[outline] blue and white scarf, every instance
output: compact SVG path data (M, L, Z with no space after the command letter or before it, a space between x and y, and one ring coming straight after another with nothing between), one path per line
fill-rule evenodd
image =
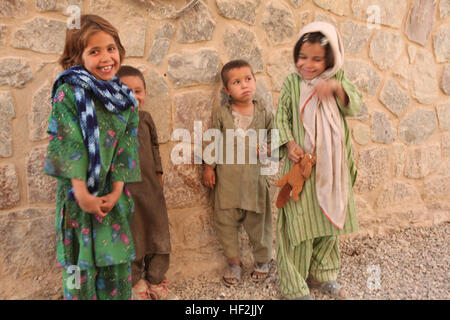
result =
M130 89L119 81L118 77L114 77L112 80L106 81L100 80L96 78L83 67L76 65L60 73L55 81L52 91L52 102L58 87L65 83L70 84L74 86L74 94L78 109L79 122L82 132L83 137L88 153L88 157L89 161L87 177L87 188L92 195L97 196L99 185L99 180L101 165L98 121L96 114L95 107L92 95L96 96L104 105L107 110L113 113L117 114L128 109L132 106L138 107L138 103L131 89ZM69 197L74 199L73 188L69 190Z

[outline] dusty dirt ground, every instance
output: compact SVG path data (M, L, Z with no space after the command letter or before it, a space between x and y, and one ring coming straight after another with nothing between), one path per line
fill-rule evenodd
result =
M421 300L450 299L450 222L446 222L430 227L418 227L406 229L387 235L380 235L373 237L365 236L341 241L340 247L341 255L341 271L337 280L345 286L350 299L361 300ZM200 277L196 279L171 282L170 290L183 300L280 300L284 299L280 292L279 278L275 261L271 261L270 276L264 283L255 283L251 281L250 276L251 268L244 268L241 282L237 286L230 288L225 287L220 281L220 274L216 278L206 277ZM52 286L54 290L41 292L31 297L17 297L14 299L62 299L61 287ZM326 300L331 299L315 289L311 289L311 295L318 300ZM44 287L50 287L43 284L44 279L35 279L33 285Z
M341 241L340 249L342 266L338 281L345 286L350 299L381 300L450 299L450 235L450 223L446 222L432 227L410 228L384 236L366 237ZM171 290L181 299L210 300L237 300L241 299L272 300L284 299L281 294L279 286L279 278L276 267L276 263L272 262L270 270L271 276L263 283L253 283L250 278L251 269L244 269L242 280L237 286L230 288L225 287L219 279L201 278L195 280L181 281L172 283ZM331 299L314 288L310 293L318 300Z

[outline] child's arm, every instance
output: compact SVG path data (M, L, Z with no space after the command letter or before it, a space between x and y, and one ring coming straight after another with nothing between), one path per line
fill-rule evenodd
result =
M162 188L164 187L164 181L163 183L162 173L157 173L157 177L160 183Z
M209 163L203 162L203 184L208 187L212 189L213 189L216 182L216 178L215 171L216 162L215 161L211 163ZM210 129L216 129L221 130L222 128L220 112L220 109L215 108L212 112L212 121ZM204 141L203 146L203 151L206 147L206 144ZM218 149L215 150L217 156ZM217 141L213 142L216 143ZM218 143L217 146L219 145Z
M349 102L349 98L342 86L339 82L335 81L334 80L335 86L334 93L337 99L343 103L343 106L348 107Z
M341 87L347 98L347 101L342 100L342 98L338 96L336 97L336 101L339 108L344 116L356 116L360 111L363 103L363 99L361 94L355 85L349 81L345 75L344 71L341 68L336 74L334 78L337 80Z
M87 188L85 181L76 179L70 179L74 190L74 194L80 208L85 212L103 217L108 213L101 210L101 206L103 201L99 198L90 194Z
M349 101L349 99L341 84L337 80L333 79L328 79L330 80L325 80L318 83L315 88L317 96L318 96L319 100L322 100L328 97L337 96L335 97L339 99L339 101L343 102L343 106L347 108Z
M113 160L114 168L112 172L112 191L100 198L102 202L101 210L106 214L115 206L123 192L125 183L135 182L140 181L141 177L138 155L138 140L137 136L138 132L139 116L137 108L133 108L124 134L118 141L116 149L116 153Z
M115 205L119 199L123 191L124 186L124 182L122 181L114 181L112 185L112 192L104 196L99 198L102 202L101 207L101 211L106 215Z
M155 162L155 171L157 175L157 177L161 185L162 188L163 186L163 177L162 179L163 172L160 153L159 150L158 136L157 135L156 127L152 118L150 114L149 113L147 117L149 121L150 136L151 138L152 150Z
M257 153L258 157L261 157L261 155L264 157L270 157L271 155L271 143L273 124L273 114L271 110L265 110L265 129L267 129L267 139L266 141L262 141L258 144Z
M141 181L141 176L138 152L138 133L139 115L136 107L131 113L124 133L118 140L113 161L114 168L111 174L112 181L115 182L121 181L126 183L137 182Z
M292 131L292 112L291 107L292 99L291 94L299 94L299 88L298 79L296 79L297 75L291 74L286 78L284 82L281 90L277 108L274 121L274 127L279 130L279 146L271 146L272 150L279 147L279 157L282 158L288 150L288 156L290 159L291 150L288 146L295 144L299 149L300 147L295 143ZM293 152L292 155L296 155Z
M203 180L203 184L208 187L212 189L214 188L215 182L215 171L210 165L206 164L204 164Z
M64 84L57 89L53 103L52 110L49 119L49 125L47 131L50 137L48 146L47 155L44 172L59 179L71 179L86 180L89 160L87 155L88 153L84 143L81 128L78 122L78 113L73 90L70 85Z

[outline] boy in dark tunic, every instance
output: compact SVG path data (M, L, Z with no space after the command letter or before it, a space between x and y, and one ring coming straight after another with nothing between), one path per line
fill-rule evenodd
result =
M132 264L133 297L138 300L155 299L172 299L176 297L167 289L168 284L165 275L169 267L169 255L171 250L167 210L163 190L162 168L156 129L155 125L150 114L142 109L146 95L146 89L144 77L138 69L128 66L122 66L117 74L121 82L132 89L139 104L139 120L138 135L139 145L138 152L141 165L142 182L127 185L136 205L131 225L131 229L135 244L136 258Z

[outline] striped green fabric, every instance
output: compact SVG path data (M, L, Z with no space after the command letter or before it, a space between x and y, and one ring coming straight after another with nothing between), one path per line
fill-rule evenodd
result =
M280 214L277 224L277 247L276 251L278 270L280 278L280 289L283 296L288 299L292 299L302 297L309 294L309 289L305 280L309 277L320 282L325 282L337 279L340 268L340 264L339 241L338 236L333 236L321 237L304 241L296 246L292 246L285 235L287 224L285 217Z
M286 219L286 227L285 231L290 241L291 245L295 246L306 240L327 236L338 235L358 231L358 225L352 188L356 179L356 168L351 151L350 130L344 117L348 115L354 115L358 113L362 104L362 97L357 89L345 76L342 69L333 77L340 82L349 99L349 104L347 108L337 101L340 110L342 123L345 133L347 156L350 177L349 182L349 193L347 214L344 226L342 230L336 228L323 213L318 202L315 187L315 166L310 177L305 183L299 201L289 200L285 207L279 210L279 217ZM295 140L300 147L304 148L305 131L302 125L299 108L300 87L301 79L298 74L293 73L286 78L281 91L275 118L275 126L279 131L280 157L286 156L287 150L285 144L289 141ZM281 174L287 173L291 169L292 161L285 159Z

